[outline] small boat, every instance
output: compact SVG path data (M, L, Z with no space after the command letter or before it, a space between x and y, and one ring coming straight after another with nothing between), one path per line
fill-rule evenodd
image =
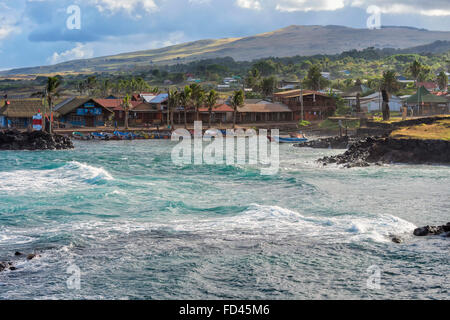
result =
M302 133L298 133L296 134L292 134L289 136L281 137L283 136L278 136L268 137L270 141L274 142L283 143L303 143L308 141L308 139Z
M309 140L306 138L290 137L286 137L274 136L269 138L272 139L270 140L276 142L281 143L301 143L306 142Z
M108 140L110 139L109 135L105 134L107 133L99 132L101 133L97 132L93 132L92 131L91 136L94 140Z
M72 138L76 140L90 140L91 138L91 136L89 135L85 135L80 132L73 132L72 134Z
M118 131L114 131L114 135L121 140L131 140L136 139L136 135L132 133L128 132L126 133Z
M205 131L204 138L208 138L206 139L212 138L221 137L223 136L221 131L216 129L209 129Z

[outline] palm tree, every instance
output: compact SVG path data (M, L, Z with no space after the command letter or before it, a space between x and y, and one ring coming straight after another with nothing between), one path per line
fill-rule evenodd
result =
M60 95L60 91L59 87L61 86L62 80L61 82L61 77L56 76L54 77L48 77L46 86L45 87L44 91L32 94L32 96L37 96L41 97L47 101L50 111L50 115L49 132L51 135L52 131L53 111L53 109L55 96L56 97Z
M123 109L125 113L125 120L124 125L126 130L130 129L129 128L129 112L131 108L131 100L129 94L127 94L123 100L122 105Z
M389 98L388 94L393 92L397 90L398 88L398 83L395 75L395 71L391 70L389 70L384 72L383 71L383 75L381 85L383 100L382 110L383 112L383 120L385 121L389 120L390 116L389 102Z
M419 77L423 70L423 65L419 62L416 59L409 67L408 69L411 74L414 78L417 83Z
M211 128L212 110L215 106L217 102L219 96L217 92L215 90L211 90L207 96L206 99L206 104L208 108L209 114L209 128Z
M173 117L174 111L177 107L179 103L180 99L180 95L177 90L170 90L168 94L168 123L172 129L173 127Z
M384 72L383 73L382 82L381 86L386 90L391 93L396 92L394 91L398 90L398 82L396 78L395 71L391 70L389 70Z
M192 92L191 96L192 102L195 108L196 119L198 122L199 118L199 109L203 103L205 98L205 93L203 89L202 89L200 85L194 83L190 85Z
M233 130L234 128L235 130L237 109L243 106L244 104L244 92L242 89L238 91L235 91L231 98L231 105L233 109Z
M183 106L184 112L184 117L185 129L187 129L187 111L188 107L190 107L192 95L192 90L189 86L185 86L184 90L181 92L180 97L180 102Z

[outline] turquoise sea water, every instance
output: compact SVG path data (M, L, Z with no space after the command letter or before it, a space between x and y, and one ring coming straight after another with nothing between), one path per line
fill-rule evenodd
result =
M410 233L417 226L450 222L450 168L445 166L417 166L393 165L378 167L344 169L333 166L321 167L314 160L325 155L335 154L343 151L299 149L286 145L280 146L280 172L273 176L262 176L256 166L196 165L174 166L170 156L172 141L76 142L76 149L70 151L0 152L0 261L14 261L19 269L0 273L0 299L314 299L405 299L410 298L449 299L449 265L450 239L441 237L414 238ZM67 288L68 266L77 266L81 272L79 290ZM372 265L380 271L379 288L367 287L368 282ZM15 250L28 253L38 250L40 258L29 261L13 257ZM400 236L405 242L397 245L389 240L390 235Z

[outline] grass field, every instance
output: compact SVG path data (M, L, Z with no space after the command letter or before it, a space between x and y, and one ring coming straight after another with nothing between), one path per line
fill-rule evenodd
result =
M441 120L429 125L423 124L415 126L407 127L396 130L391 133L391 137L407 139L407 138L422 139L426 139L443 140L450 141L450 117L449 119Z

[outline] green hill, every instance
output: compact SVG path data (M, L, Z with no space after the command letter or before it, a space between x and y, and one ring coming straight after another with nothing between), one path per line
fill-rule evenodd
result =
M352 49L363 49L368 47L405 49L410 48L411 52L419 51L418 53L424 52L441 51L450 48L450 32L436 31L406 27L386 27L376 30L349 28L341 26L290 26L276 31L241 38L211 39L191 42L153 50L148 50L90 59L70 61L50 66L46 66L17 69L0 72L0 75L31 74L69 73L92 72L108 72L132 69L139 66L160 65L168 65L180 63L186 63L198 60L222 57L231 57L238 61L250 61L256 59L270 57L286 57L299 55L306 56L318 54L335 54Z

